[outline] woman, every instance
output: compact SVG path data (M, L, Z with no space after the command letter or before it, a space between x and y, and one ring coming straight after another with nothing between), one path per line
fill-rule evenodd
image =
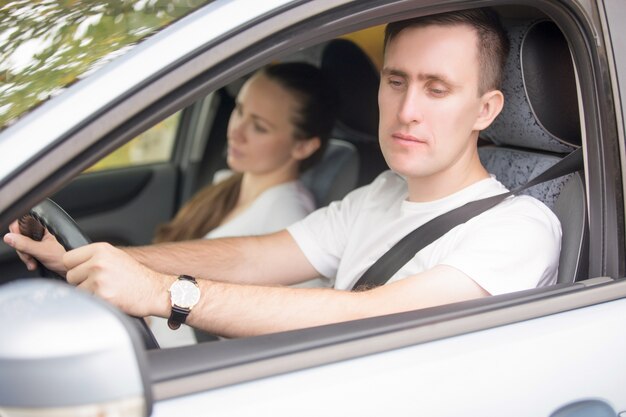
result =
M281 230L315 210L315 203L311 194L298 180L299 175L318 161L325 150L334 122L337 105L336 92L327 83L320 70L311 65L302 63L283 63L263 68L246 81L239 93L228 124L227 135L228 142L227 163L232 173L229 177L199 191L178 213L172 221L157 228L154 243L192 239L264 234ZM172 332L166 327L165 320L157 319L150 324L162 347L190 344L199 341L215 340L214 336L182 326L177 332ZM327 283L314 281L304 285L317 286Z
M283 63L269 66L255 73L241 88L229 121L227 136L228 141L227 162L233 174L226 179L201 190L183 207L171 222L159 227L153 241L160 242L231 236L264 234L280 230L310 213L315 207L312 195L298 180L299 175L321 158L333 126L337 102L335 91L328 85L319 69L306 63Z

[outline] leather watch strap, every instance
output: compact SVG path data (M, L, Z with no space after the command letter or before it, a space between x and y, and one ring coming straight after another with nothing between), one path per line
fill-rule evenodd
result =
M197 282L195 278L191 276L187 275L179 275L178 279L182 280L186 280L195 283Z
M170 316L168 320L168 327L173 330L178 329L182 323L184 323L191 310L192 309L180 307L175 305L172 307Z
M172 301L171 312L168 321L168 327L173 330L179 329L181 324L185 323L187 317L190 313L193 306L185 307L175 304L173 300ZM195 278L188 275L181 275L177 278L177 282L184 281L188 281L192 283L197 287L197 282Z

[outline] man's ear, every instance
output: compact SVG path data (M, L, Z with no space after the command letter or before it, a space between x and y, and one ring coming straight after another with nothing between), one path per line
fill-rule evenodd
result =
M485 93L481 98L481 107L473 129L478 131L486 129L500 113L504 104L504 96L500 90L492 90Z
M300 161L305 159L312 155L315 151L319 149L321 145L321 140L318 136L306 139L296 141L291 153L293 158Z

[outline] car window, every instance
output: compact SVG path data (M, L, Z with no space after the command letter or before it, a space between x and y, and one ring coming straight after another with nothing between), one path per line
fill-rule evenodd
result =
M79 79L83 78L114 58L125 53L133 46L177 19L211 0L189 0L118 2L105 1L73 2L34 2L22 0L6 2L0 9L0 126L5 127L15 121L23 114Z
M163 162L170 160L174 147L177 130L179 126L181 112L178 112L162 121L105 157L86 170L86 172L91 172Z
M159 123L108 155L86 170L86 172L91 172L164 162L169 160L174 149L175 137L180 121L180 111ZM364 51L378 70L382 67L384 25L378 25L341 36L341 38L354 42Z

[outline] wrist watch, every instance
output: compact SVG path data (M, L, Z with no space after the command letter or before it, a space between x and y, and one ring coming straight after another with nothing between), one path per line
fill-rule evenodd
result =
M171 313L168 322L168 327L173 330L178 329L182 323L183 324L193 308L199 300L200 296L200 289L195 278L187 275L180 275L177 279L170 287L169 289L171 304Z

